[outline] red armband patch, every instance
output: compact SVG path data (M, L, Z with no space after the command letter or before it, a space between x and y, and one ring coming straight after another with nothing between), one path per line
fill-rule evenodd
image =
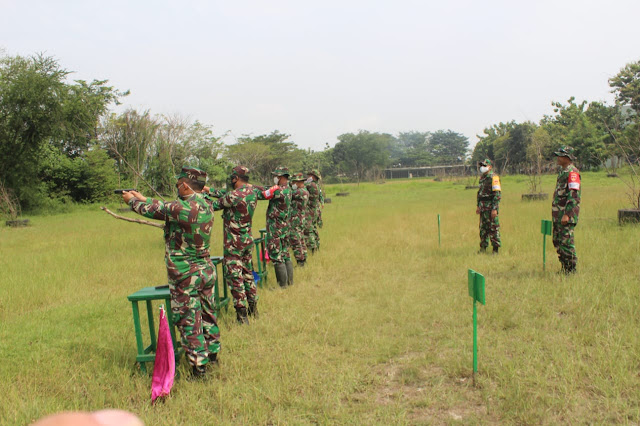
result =
M571 172L569 173L568 184L568 188L571 190L579 190L580 188L580 175L576 172Z

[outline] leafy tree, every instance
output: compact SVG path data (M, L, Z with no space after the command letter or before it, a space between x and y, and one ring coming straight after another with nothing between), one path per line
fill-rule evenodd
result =
M429 149L428 142L431 136L431 132L425 132L411 131L409 132L400 132L391 145L391 159L392 163L403 167L413 167L428 166L434 164L435 158Z
M392 135L384 133L372 133L361 130L357 134L349 133L338 136L339 142L333 147L333 159L343 172L355 176L358 183L365 178L365 173L378 171L389 163L389 148L394 139Z
M432 134L428 140L427 146L428 150L435 160L435 164L461 164L466 160L467 156L469 143L468 138L463 135L450 130L438 130Z

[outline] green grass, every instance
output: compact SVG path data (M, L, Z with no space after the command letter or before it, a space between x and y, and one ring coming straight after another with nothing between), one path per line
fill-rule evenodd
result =
M600 173L583 173L583 210L576 233L579 274L569 278L558 275L559 266L549 240L546 273L542 271L540 220L550 218L550 202L520 202L520 194L527 192L525 177L504 177L501 214L503 249L498 257L479 255L474 190L464 190L464 181L403 180L377 184L327 186L332 202L324 207L321 251L309 260L306 270L296 269L295 286L284 291L275 288L272 268L269 289L260 290L261 318L249 327L239 327L231 310L221 316L222 347L220 369L202 384L177 379L170 399L157 406L150 406L150 378L137 371L131 308L126 296L142 287L166 282L161 230L117 221L92 206L65 215L33 217L29 229L0 229L0 424L24 424L55 411L119 408L137 413L147 424L282 423L399 424L466 423L640 423L640 302L638 267L640 260L640 226L617 226L616 209L627 207L624 186ZM467 294L467 267L486 275L486 305L479 308L479 386L471 387L471 300ZM221 254L221 220L217 217L213 254ZM256 212L254 229L264 227L264 203ZM442 216L442 247L438 247L436 214ZM543 186L549 193L553 191L554 176L545 176ZM337 190L350 192L349 197L335 197ZM179 368L183 375L187 372L184 359Z

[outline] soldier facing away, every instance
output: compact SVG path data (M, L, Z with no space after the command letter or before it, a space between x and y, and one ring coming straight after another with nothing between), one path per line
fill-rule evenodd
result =
M477 195L477 207L476 214L479 214L480 253L485 253L490 240L493 249L493 254L498 254L501 245L499 220L498 216L501 197L501 188L499 176L493 174L491 159L486 159L479 163L481 175L479 182L479 187Z
M577 256L574 241L574 230L578 222L581 198L581 178L579 170L573 163L575 159L573 147L563 147L554 153L557 158L557 163L561 168L558 175L552 205L553 244L557 251L562 270L566 275L575 272L577 264Z
M218 198L211 203L214 210L223 210L224 232L223 266L226 283L231 290L238 323L243 324L248 323L248 315L258 317L257 304L258 298L256 285L253 278L252 255L253 244L252 231L252 219L257 203L257 197L252 187L249 183L249 169L243 166L235 166L228 179L226 192L205 190Z
M304 267L307 255L307 250L304 232L307 219L307 214L309 194L304 185L305 178L302 173L297 173L290 179L293 183L292 192L292 197L290 227L290 246L292 247L298 266Z
M291 190L288 185L288 179L290 175L288 168L284 167L278 167L271 173L274 179L275 185L268 189L261 188L256 186L257 194L259 200L269 200L269 203L266 214L267 238L266 246L269 257L273 263L278 284L282 287L289 285L293 285L293 265L290 258L289 249L289 228L290 212L292 195Z
M220 334L216 317L213 291L216 275L216 270L211 262L209 253L211 228L214 220L213 209L201 193L208 177L204 171L190 167L183 167L180 174L176 177L179 199L168 203L146 197L136 191L123 192L122 197L136 213L146 217L165 221L164 236L166 245L165 258L171 297L171 311L174 316L174 322L180 332L182 345L195 377L205 377L207 363L217 363L217 354L220 349Z
M316 168L307 173L308 177L306 184L306 188L309 193L309 198L308 213L309 215L307 227L305 232L307 247L313 253L317 250L319 250L320 245L318 229L318 220L321 208L320 197L320 189L317 181L320 179L320 173Z

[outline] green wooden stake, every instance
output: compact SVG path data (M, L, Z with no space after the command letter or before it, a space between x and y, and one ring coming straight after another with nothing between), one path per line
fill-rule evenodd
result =
M552 225L551 221L547 220L542 220L541 223L541 232L543 235L543 271L547 270L546 269L546 236L552 234Z
M483 275L476 272L471 269L468 269L468 284L469 296L473 298L473 371L472 378L474 388L476 385L476 374L478 370L478 360L477 337L477 301L484 305L485 305L485 279Z
M440 214L437 215L438 225L438 235L439 247L441 247L441 235L440 228L441 230L440 221Z

